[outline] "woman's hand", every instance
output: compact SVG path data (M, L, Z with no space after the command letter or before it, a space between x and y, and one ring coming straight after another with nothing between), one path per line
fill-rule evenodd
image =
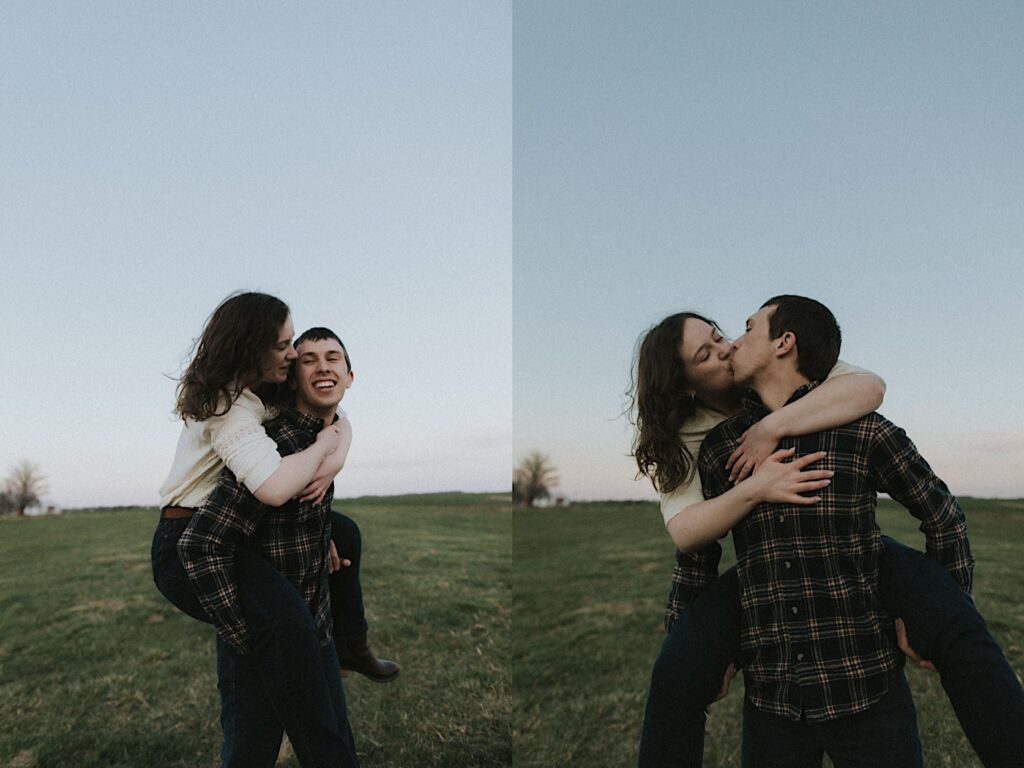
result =
M754 484L756 495L760 502L787 503L791 504L808 505L820 501L820 496L807 497L799 494L822 489L829 485L834 472L829 470L810 470L805 467L824 458L828 453L819 451L789 462L782 461L793 456L795 448L777 450L769 456L764 461L746 482Z
M316 436L315 444L324 451L324 456L328 455L336 451L340 445L341 441L342 433L338 423L323 428Z
M318 434L317 439L318 444L323 438L325 447L333 445L328 454L320 465L311 481L301 492L299 496L300 500L317 504L322 501L335 477L343 467L352 441L352 430L350 421L346 417L340 419L332 425L325 428Z
M753 473L775 451L779 441L783 435L779 434L773 427L774 422L770 415L750 426L740 437L737 447L727 460L726 469L730 471L729 481L735 483L741 482Z
M324 499L334 477L334 473L326 473L323 463L317 473L307 486L302 490L299 497L300 501L306 502L310 502L315 505L321 503Z

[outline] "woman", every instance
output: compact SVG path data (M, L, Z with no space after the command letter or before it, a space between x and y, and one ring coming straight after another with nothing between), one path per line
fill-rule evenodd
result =
M210 621L192 590L177 554L177 543L193 512L213 490L222 469L227 466L259 501L277 507L301 492L303 500L321 500L334 476L342 469L351 439L351 427L346 417L320 432L314 444L304 451L282 458L262 426L279 395L296 352L291 344L294 330L287 304L275 297L261 293L239 293L226 298L210 316L179 384L176 411L184 422L170 474L161 488L161 516L154 535L152 551L153 580L163 595L182 611L202 621Z
M184 422L172 468L161 490L161 516L153 538L152 561L154 580L161 593L180 610L201 621L210 621L195 595L177 553L177 544L193 512L213 490L222 470L226 465L259 501L278 507L297 495L305 501L319 502L344 464L351 441L351 425L342 411L340 420L320 432L314 444L302 452L282 458L262 425L287 390L284 385L296 354L292 345L293 325L287 305L278 298L262 293L237 293L224 300L211 315L195 348L193 358L180 380L176 410ZM358 577L359 532L355 522L334 512L329 558L332 584L331 606L340 665L378 682L393 681L399 670L396 663L376 658L368 644ZM344 575L338 570L347 565Z
M803 495L829 485L828 473L812 468L823 452L785 463L793 451L775 451L781 437L808 434L847 423L872 411L881 403L885 384L873 374L840 363L821 385L799 400L769 415L745 433L727 464L735 487L715 499L704 500L695 466L701 442L711 429L740 409L741 393L733 383L729 363L733 347L714 322L695 313L679 313L666 318L643 336L638 353L632 394L637 432L633 447L639 471L650 478L660 493L667 530L679 550L691 553L725 535L760 502L813 505L820 497ZM1024 692L968 597L935 561L886 538L879 578L881 602L896 620L900 647L916 663L927 665L913 652L906 631L914 638L913 645L933 662L967 736L986 767L1015 765L1024 747ZM682 612L671 600L666 613L667 636L653 670L640 749L640 766L702 766L705 707L726 693L739 655L740 614L738 585L734 568L727 571Z

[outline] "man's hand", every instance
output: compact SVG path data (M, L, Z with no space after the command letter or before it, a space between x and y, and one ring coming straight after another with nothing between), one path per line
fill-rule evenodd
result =
M721 688L714 701L718 701L724 698L727 694L730 688L732 682L736 675L736 665L731 663L727 668L724 675Z
M351 565L351 560L340 558L335 543L331 539L329 546L328 558L327 559L328 573L332 574L337 571L342 567L347 567Z
M915 667L936 672L938 672L932 662L922 659L913 649L909 644L904 623L900 617L895 620L898 645L900 649Z

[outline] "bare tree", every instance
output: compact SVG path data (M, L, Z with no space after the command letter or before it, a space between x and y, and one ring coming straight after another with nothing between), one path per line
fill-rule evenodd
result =
M37 465L27 460L23 460L10 471L4 484L5 492L9 502L16 511L18 516L24 516L26 508L38 504L42 495L48 490L43 476Z
M551 488L557 485L559 481L555 469L546 455L535 451L523 458L513 472L513 502L532 507L537 499L549 497Z
M12 513L14 510L14 506L6 492L0 491L0 515L6 515Z

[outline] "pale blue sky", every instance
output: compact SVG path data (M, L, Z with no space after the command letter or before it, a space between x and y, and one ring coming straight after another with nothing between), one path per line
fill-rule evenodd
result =
M1024 270L1024 58L1024 8L1014 3L616 3L588 2L517 2L514 11L514 359L515 455L538 449L549 453L563 478L559 490L572 498L654 498L648 481L633 481L629 426L621 415L635 340L665 314L689 308L709 314L734 336L765 298L783 292L811 295L832 307L844 330L843 358L881 373L890 387L881 412L903 427L956 494L1024 496L1024 408L1021 404Z
M8 330L0 411L0 471L24 456L43 466L58 504L153 503L176 441L171 380L213 305L237 287L275 292L292 305L297 327L334 325L352 349L358 379L347 400L357 438L338 494L506 488L512 456L539 447L562 469L562 491L576 498L650 496L649 487L632 480L628 426L620 416L634 341L648 325L678 308L702 309L734 333L766 296L784 291L813 295L833 307L845 331L844 358L880 372L890 385L883 413L904 426L957 493L1023 496L1024 412L1017 402L1024 279L1024 92L1019 83L1024 12L1014 4L720 4L574 2L495 4L437 2L353 4L300 10L271 6L6 4L0 12L0 141L0 319Z
M297 333L314 324L331 325L349 345L357 378L345 402L356 432L350 460L337 485L338 495L508 488L511 453L512 22L508 4L463 2L326 4L6 3L0 11L0 180L0 318L5 332L0 409L0 473L23 457L38 463L50 480L48 499L62 505L154 503L172 458L180 424L171 419L176 374L210 311L226 294L240 288L272 292L291 304Z

